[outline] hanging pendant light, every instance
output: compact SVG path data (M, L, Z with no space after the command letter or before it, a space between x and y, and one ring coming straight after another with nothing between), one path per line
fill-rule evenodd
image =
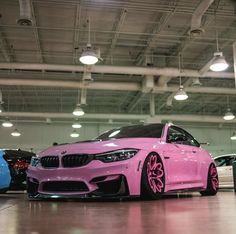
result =
M77 129L81 128L82 126L80 123L76 121L76 123L75 121L72 125L72 128Z
M223 115L223 119L229 121L234 119L235 117L235 115L231 112L230 108L227 108L227 110L224 116Z
M188 95L187 94L184 90L184 88L181 84L179 88L179 89L175 95L174 97L176 101L177 100L180 101L188 99Z
M78 116L83 116L85 114L83 110L80 106L80 104L77 104L74 110L73 111L73 115Z
M92 45L88 43L85 51L83 51L80 58L79 57L80 62L86 65L93 65L97 63L98 62L98 58L94 51L92 50L91 46Z
M223 71L227 69L229 65L228 64L225 59L223 55L223 52L215 52L214 54L214 58L211 65L210 64L210 69L213 71Z
M5 120L2 124L3 127L9 128L13 126L13 123L8 120Z
M10 134L14 137L18 137L21 136L21 133L16 129Z
M182 79L180 75L179 80L179 86L180 84L179 88L174 97L174 99L178 101L182 101L188 99L188 95L187 94L184 90L184 88L182 84L181 79ZM181 71L182 65L181 65L182 63L182 56L183 55L179 54L179 71L181 75L182 69Z
M90 17L88 20L88 41L85 51L83 51L79 59L81 63L85 64L86 65L92 65L97 63L98 61L98 57L96 53L92 50L92 46L90 42Z
M214 56L213 58L210 66L210 70L217 72L226 70L228 67L229 66L225 59L223 55L223 54L224 53L219 51L218 33L218 32L216 24L216 13L215 15L215 28L216 44L216 53L215 51Z
M225 115L223 117L224 120L229 121L234 119L235 117L235 116L232 112L229 106L230 106L229 101L229 96L227 96L227 109Z
M79 132L78 134L76 130L73 130L71 134L70 133L70 137L75 138L79 137Z
M230 138L232 140L236 140L236 130Z

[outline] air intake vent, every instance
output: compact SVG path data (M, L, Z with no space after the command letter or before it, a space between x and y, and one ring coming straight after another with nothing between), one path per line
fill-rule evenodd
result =
M51 181L49 182L44 182L43 185L43 191L52 192L84 192L89 191L88 187L87 186L84 182L76 181Z
M92 159L88 155L84 154L75 154L71 155L67 155L63 156L62 161L63 168L64 167L80 167L85 165L89 163Z
M47 168L58 168L59 166L59 160L58 156L45 156L41 158L41 163L42 167Z

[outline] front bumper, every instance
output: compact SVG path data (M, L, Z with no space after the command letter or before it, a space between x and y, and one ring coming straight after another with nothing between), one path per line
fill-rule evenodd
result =
M137 158L124 161L109 163L105 163L95 160L86 165L81 167L67 168L46 169L41 167L34 167L30 166L27 173L27 190L30 198L48 198L81 197L91 197L95 196L102 197L129 196L127 195L135 196L140 195L140 183L141 173L139 160Z

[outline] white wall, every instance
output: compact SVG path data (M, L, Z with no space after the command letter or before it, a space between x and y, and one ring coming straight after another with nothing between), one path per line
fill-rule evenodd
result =
M77 131L81 134L79 138L71 138L70 135L72 129L70 124L59 124L51 123L53 124L34 123L28 124L24 123L20 123L16 126L22 133L21 137L13 137L9 134L15 129L13 128L9 129L0 127L0 148L19 148L28 150L32 149L34 152L38 152L40 150L51 146L53 142L63 143L67 143L84 140L91 139L97 136L103 132L112 128L118 127L121 125L107 124L83 124L82 128ZM180 126L184 128L188 131L200 142L209 142L211 145L202 147L207 149L214 155L224 154L229 153L236 152L236 141L229 140L233 132L233 128L219 128L216 126L209 126L198 124L193 124L189 125L185 124L181 124Z

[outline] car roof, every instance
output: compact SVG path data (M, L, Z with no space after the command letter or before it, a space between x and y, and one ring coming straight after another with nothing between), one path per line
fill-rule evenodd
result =
M231 153L233 154L227 154L215 156L214 159L222 157L225 157L230 156L228 157L232 156L236 156L236 153Z

